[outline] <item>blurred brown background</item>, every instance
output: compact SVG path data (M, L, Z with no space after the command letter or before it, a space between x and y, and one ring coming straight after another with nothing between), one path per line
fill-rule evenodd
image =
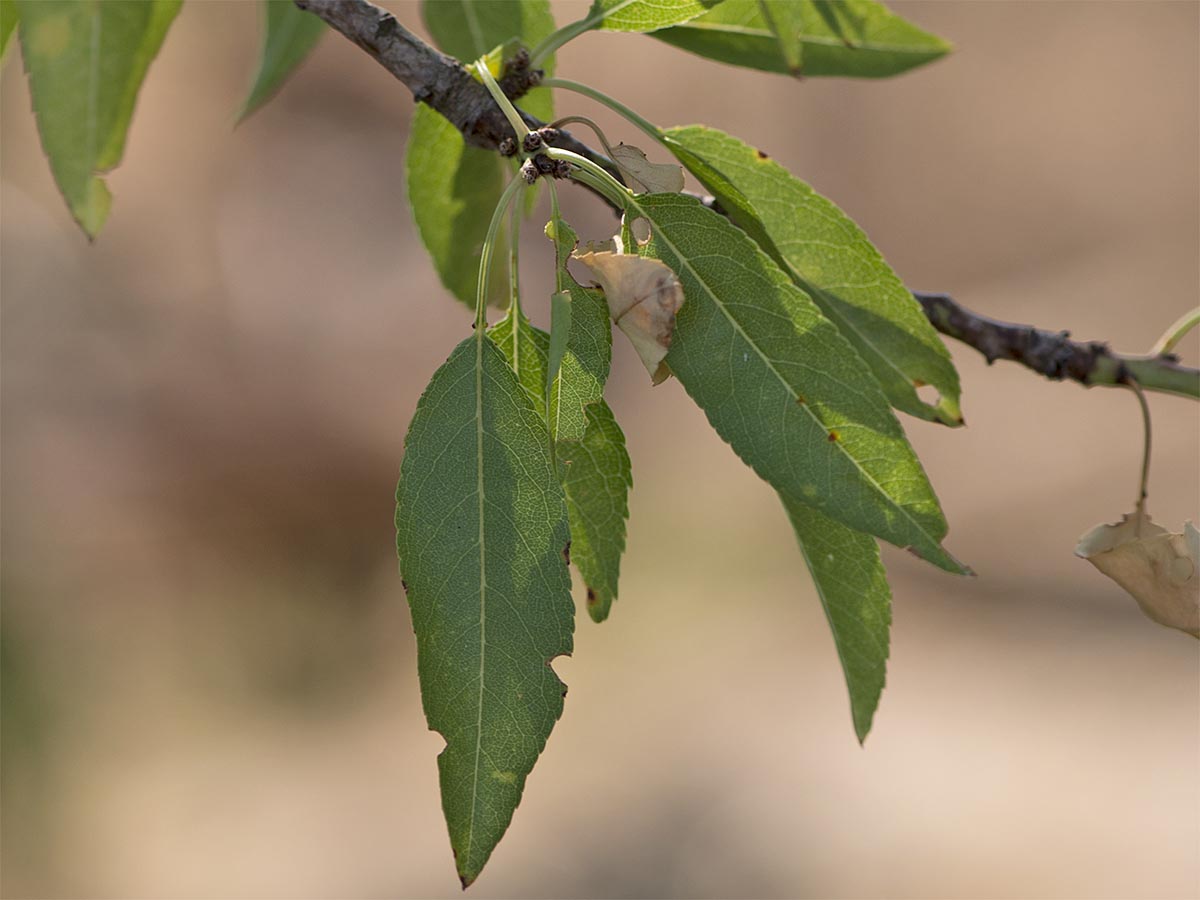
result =
M41 157L18 57L3 72L3 891L6 897L458 897L439 805L433 736L421 717L410 623L394 562L391 501L405 427L427 378L469 328L469 313L440 290L405 207L401 162L412 98L341 36L329 35L274 103L233 130L259 41L251 2L187 2L141 94L108 225L93 247L72 224ZM620 601L603 627L580 617L575 658L555 664L572 693L511 828L471 897L1194 897L1200 889L1200 675L1196 641L1148 622L1123 593L1071 553L1079 533L1132 507L1142 438L1137 406L1128 393L1052 383L954 344L969 427L956 432L906 419L952 523L949 545L980 577L957 581L888 548L896 611L888 689L865 749L856 745L833 644L802 560L773 494L739 463L673 381L655 390L622 339L608 395L628 435L636 480ZM957 43L952 57L892 81L792 80L714 65L641 36L588 34L560 54L560 72L593 83L664 125L707 121L764 148L856 217L911 286L952 292L976 310L1142 351L1198 297L1199 7L1196 3L945 3L897 3L901 12ZM1151 512L1174 530L1198 514L1198 405L1156 396ZM585 192L571 190L567 214L584 237L605 237L614 222ZM525 281L530 297L546 293L548 248L535 221L526 232ZM616 139L637 137L588 101L563 94L559 109L595 115ZM416 3L390 3L403 23L421 29ZM560 3L560 23L581 15L585 2ZM1194 334L1183 356L1200 362Z

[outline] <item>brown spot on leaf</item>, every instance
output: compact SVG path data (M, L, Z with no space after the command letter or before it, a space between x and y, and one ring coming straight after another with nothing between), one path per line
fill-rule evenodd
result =
M831 430L828 435L828 440L831 442L835 442L839 440L839 434L835 431Z
M757 158L761 160L770 159L769 155L760 149L756 149Z
M569 539L563 549L562 554L565 562L568 566L571 562L570 551L571 545L571 541Z
M402 587L406 595L408 595L409 587L406 581L402 578L401 583Z
M597 598L595 592L592 588L588 587L587 590L587 603L589 606L593 605L597 602Z
M927 383L922 380L918 379L913 379L912 384L914 388L920 388L926 386Z
M805 405L807 401L803 395L797 395L796 402L800 405Z

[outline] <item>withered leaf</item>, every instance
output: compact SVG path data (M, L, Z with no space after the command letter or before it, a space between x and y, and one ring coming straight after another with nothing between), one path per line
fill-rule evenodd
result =
M1149 516L1135 512L1124 516L1117 525L1098 525L1081 537L1074 553L1090 562L1132 596L1147 616L1160 624L1183 631L1200 639L1200 534L1190 521L1184 524L1184 534L1172 533L1151 521Z
M615 161L629 178L635 193L680 193L684 186L684 175L681 167L673 164L653 163L648 160L644 152L635 146L620 143L612 152Z
M664 361L672 340L677 312L684 302L683 288L674 272L661 261L627 254L588 251L574 254L589 270L604 292L611 316L618 327L630 340L656 385L669 378L670 372Z

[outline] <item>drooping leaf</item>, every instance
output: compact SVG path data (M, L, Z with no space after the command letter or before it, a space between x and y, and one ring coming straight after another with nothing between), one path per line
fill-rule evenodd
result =
M6 59L9 46L16 29L18 20L18 12L14 0L0 0L0 65Z
M876 542L870 536L841 525L804 504L785 498L784 503L829 622L848 688L855 731L861 743L867 737L885 683L891 618L891 594Z
M250 91L239 117L239 121L245 118L270 99L296 67L303 61L326 30L325 22L317 16L301 10L290 0L262 0L261 5L263 27L259 65Z
M571 297L571 326L562 367L552 380L548 419L555 442L582 440L587 424L584 408L600 400L608 377L611 359L611 325L605 300L599 292L579 285L566 269L567 261L576 244L576 235L562 219L548 224L547 235L555 242L560 290Z
M632 254L586 251L575 256L593 275L602 288L609 311L616 325L628 337L655 384L659 384L671 374L664 361L672 341L677 313L684 301L684 294L678 278L670 268L657 260Z
M148 69L180 7L181 0L110 0L84 3L73 0L18 0L19 32L39 134L56 181L71 212L90 239L96 237L111 208L111 195L100 175L120 163L137 95Z
M643 151L635 146L620 143L612 150L612 157L624 173L635 193L677 193L683 190L684 178L682 170L676 165L650 162Z
M549 664L572 649L573 615L569 574L564 557L569 532L563 493L551 459L544 422L502 354L489 338L479 335L463 341L430 381L410 425L397 493L397 544L416 634L422 699L430 728L444 736L447 745L438 758L443 807L460 877L465 887L476 878L508 826L530 772L562 710L565 688Z
M859 356L813 302L759 247L729 221L688 196L657 194L631 199L632 213L647 219L652 234L642 253L664 261L679 277L685 293L667 363L716 429L745 462L787 499L803 502L842 524L908 548L949 572L965 570L940 544L948 529L931 486L877 382Z
M622 432L606 402L598 397L583 409L585 428L573 439L557 441L555 447L566 495L571 537L570 557L583 578L587 591L587 609L594 622L606 619L618 594L620 560L624 552L628 511L627 496L632 484L631 465ZM538 408L545 408L544 397L549 336L510 310L488 333L504 353ZM564 360L570 360L574 354L569 350ZM594 292L588 291L584 293L594 299ZM602 309L606 326L608 313Z
M686 22L704 14L722 0L594 0L586 20L593 29L629 32L651 32Z
M1081 537L1075 552L1117 583L1136 600L1143 612L1154 621L1200 638L1200 534L1191 522L1185 523L1183 533L1170 533L1140 511L1125 515L1117 525L1098 525Z
M559 458L565 465L564 487L567 495L572 541L571 558L582 576L587 589L587 610L594 622L601 622L606 619L617 596L620 564L625 546L628 511L628 493L632 486L631 463L626 449L624 436L609 406L602 400L586 408L587 426L582 441L560 444Z
M762 0L726 0L705 15L678 26L655 32L654 36L674 46L720 62L775 73L811 76L883 77L895 75L941 57L952 49L949 43L921 29L872 0L765 0L770 12L770 21L764 16ZM782 37L771 26L794 29ZM793 67L799 47L800 69Z
M459 131L440 115L422 103L415 109L406 150L406 180L410 205L420 235L445 286L455 297L474 307L479 258L488 227L487 210L493 209L514 169L497 154L466 145ZM424 21L439 48L465 62L472 62L515 37L530 47L555 30L548 0L504 0L500 2L476 2L469 0L428 0L421 5ZM553 119L553 103L549 90L538 88L518 100L519 107L544 120ZM494 278L488 303L503 304L508 294ZM540 64L551 74L554 62L552 55Z
M732 218L763 245L838 327L872 369L894 407L918 417L951 425L962 424L959 380L947 349L911 294L859 227L836 206L768 157L734 137L705 126L689 126L664 130L665 143L721 203ZM940 393L936 404L925 403L916 391L921 385L930 385ZM760 240L764 230L769 241Z

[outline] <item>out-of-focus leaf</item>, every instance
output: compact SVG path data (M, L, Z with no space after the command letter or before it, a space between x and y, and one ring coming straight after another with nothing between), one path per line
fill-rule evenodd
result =
M677 312L684 302L684 294L678 278L670 268L659 261L635 255L588 251L574 255L592 274L603 290L610 314L618 327L630 340L656 385L671 375L664 362L674 333Z
M324 21L315 15L301 10L290 0L261 0L263 28L259 65L248 97L239 116L239 120L244 119L270 99L296 67L304 60L326 29Z
M1100 524L1082 536L1075 551L1076 555L1088 561L1132 596L1146 615L1156 622L1200 638L1200 534L1190 521L1184 524L1184 533L1172 533L1152 522L1149 516L1136 512L1125 515L1117 525Z
M910 23L873 0L764 0L726 0L708 13L676 27L654 32L654 36L672 45L719 62L776 73L809 76L884 77L898 74L943 56L952 48L950 44ZM771 26L790 29L782 38ZM763 16L763 5L770 9L771 22ZM798 48L800 68L794 68Z
M16 29L18 20L18 12L14 0L0 0L0 65L6 59L9 46Z
M595 29L630 32L651 32L683 23L702 15L721 0L594 0L586 21Z
M564 553L570 536L563 492L554 468L544 421L501 352L481 333L461 343L434 376L421 399L410 426L397 494L397 544L416 633L422 698L429 726L444 737L447 745L438 758L443 806L459 874L465 888L476 878L508 826L530 772L561 712L566 689L549 665L556 657L571 653L574 611Z
M891 618L891 594L876 541L868 535L845 527L803 504L785 498L784 503L827 616L848 687L855 730L861 743L867 737L885 683Z
M120 163L137 95L148 69L180 7L181 0L110 0L84 3L77 0L18 0L19 32L39 134L56 181L71 212L90 239L96 237L111 208L111 194L100 175Z
M940 545L948 529L933 490L877 382L860 357L805 293L735 225L689 196L656 194L630 198L630 214L646 218L652 234L642 253L662 261L678 275L685 293L667 363L717 431L753 469L787 499L807 504L842 524L914 550L918 555L953 573L967 570Z
M962 423L959 380L948 351L911 294L861 229L835 205L767 156L734 137L703 125L668 129L663 132L665 143L719 201L733 220L758 242L815 301L866 361L894 407L920 418L954 426ZM928 384L940 393L936 403L927 403L918 395L917 388Z
M415 109L406 150L406 179L409 201L422 241L428 250L444 286L456 297L473 308L475 302L479 257L488 227L490 213L515 169L497 154L466 145L460 133L446 119L422 103ZM473 2L469 0L426 0L421 7L424 21L438 47L465 62L472 62L514 38L531 47L555 30L548 0L504 0L500 2ZM539 87L517 101L522 109L547 121L553 118L552 93ZM488 304L504 304L508 292L493 278ZM553 70L554 60L552 55L541 63L549 75Z

